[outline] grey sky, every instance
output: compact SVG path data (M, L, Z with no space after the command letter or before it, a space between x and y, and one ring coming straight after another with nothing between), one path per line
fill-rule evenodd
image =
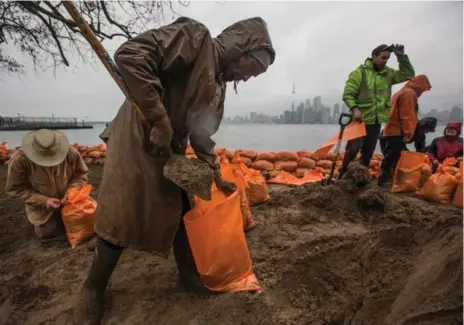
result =
M238 96L229 86L226 99L226 117L255 111L276 114L291 106L291 102L318 95L323 96L323 103L330 107L341 100L344 84L349 73L364 61L374 47L381 44L399 43L404 45L417 74L427 74L434 88L420 99L421 108L449 109L453 104L463 105L463 2L246 2L202 2L192 1L188 8L177 7L179 13L203 22L215 37L223 29L238 20L261 15L267 22L277 55L275 62L266 73L238 86ZM44 116L48 115L84 117L91 119L111 119L116 113L123 99L122 94L104 68L98 62L92 66L79 65L75 68L60 69L55 79L52 72L31 72L24 78L7 76L0 80L1 115ZM123 40L104 43L111 54ZM389 62L390 67L397 68L396 59L393 55ZM293 76L296 81L296 95L291 95ZM168 13L166 23L172 20Z

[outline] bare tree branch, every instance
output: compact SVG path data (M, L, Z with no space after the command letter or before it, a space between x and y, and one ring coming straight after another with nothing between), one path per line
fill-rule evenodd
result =
M44 70L62 65L69 66L75 61L81 60L85 63L90 63L89 58L94 59L93 52L87 43L82 34L63 6L61 1L0 1L0 77L4 73L13 74L24 73L25 67L11 54L7 55L8 51L7 47L15 46L21 52L31 59L34 68ZM147 29L156 28L164 19L164 10L167 6L173 15L177 15L172 2L167 0L155 1L119 0L117 1L78 1L76 4L96 36L102 41L119 37L128 39ZM189 6L189 1L177 1L180 6Z

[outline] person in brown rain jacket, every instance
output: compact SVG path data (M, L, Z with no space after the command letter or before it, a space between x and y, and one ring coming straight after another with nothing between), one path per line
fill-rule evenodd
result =
M124 248L151 252L166 258L172 245L179 274L179 283L190 289L204 290L189 245L182 216L191 209L190 202L185 192L163 177L163 168L167 157L148 155L146 147L151 145L160 152L170 147L174 153L184 154L189 140L198 158L208 163L215 172L215 183L220 190L229 193L235 191L235 185L222 179L214 151L215 142L210 138L217 130L224 114L225 83L245 81L262 73L274 62L275 54L265 21L258 17L240 21L228 27L217 38L212 38L208 29L202 24L192 19L183 17L166 26L147 31L125 42L115 53L115 60L124 80L150 126L144 124L136 111L126 100L115 118L101 136L107 143L108 148L99 195L95 229L98 236L95 254L88 276L83 286L73 313L75 325L99 324L104 310L103 296L110 277Z
M7 182L5 191L11 198L24 200L27 218L34 227L37 238L43 241L66 240L65 231L61 215L61 206L66 203L66 192L68 188L85 184L88 180L88 169L81 156L77 150L69 145L68 139L62 132L43 129L27 133L23 138L21 149L17 150L11 160L8 171Z
M401 151L407 150L407 144L410 143L414 136L418 121L418 100L422 93L431 89L431 85L426 75L418 75L406 83L404 87L394 94L392 98L392 108L390 114L389 120L384 129L382 141L384 142L384 158L382 162L378 183L379 186L383 186L391 177L391 175L400 157Z

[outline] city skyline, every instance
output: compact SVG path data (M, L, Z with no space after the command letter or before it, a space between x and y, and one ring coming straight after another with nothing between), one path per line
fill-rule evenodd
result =
M333 104L332 108L324 105L322 101L322 96L317 95L312 100L307 98L295 107L295 101L292 101L290 109L285 110L281 113L276 115L265 114L264 112L250 112L248 116L241 115L237 115L233 117L225 117L222 123L231 124L245 124L249 123L256 124L337 124L340 114L349 112L348 106L343 102ZM429 117L436 117L439 124L444 124L450 121L463 121L463 107L459 105L455 105L449 109L431 109L426 111L419 109L418 118Z

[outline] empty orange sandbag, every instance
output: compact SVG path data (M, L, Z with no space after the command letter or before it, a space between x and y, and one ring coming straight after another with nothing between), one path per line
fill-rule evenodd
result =
M62 209L62 217L66 232L67 238L72 248L81 243L87 240L95 235L94 229L95 213L97 206L97 202L90 197L90 193L92 190L92 185L86 184L81 186L68 189L67 194L67 202Z
M212 199L208 202L195 197L195 206L185 215L184 220L191 249L197 268L203 283L208 289L218 292L259 291L260 287L257 279L252 269L252 264L243 229L243 224L241 216L240 197L238 191L228 196L214 188L213 183Z
M384 158L382 154L378 153L374 153L373 158L373 159L377 160L381 160L380 161L384 159L382 158Z
M221 173L223 178L236 184L239 193L240 199L240 205L242 214L243 222L243 230L246 231L250 230L256 226L256 223L253 218L250 210L246 192L247 183L242 172L233 165L241 164L240 162L232 163L226 163L222 157L220 167ZM235 161L239 161L238 152L236 152L234 157Z
M257 152L256 152L252 150L239 150L239 152L240 156L248 158L253 161L254 160L255 160L257 156Z
M456 190L458 183L455 177L449 174L442 171L440 165L439 171L431 176L430 177L422 188L417 191L417 195L429 201L444 203L451 201L453 195Z
M258 153L256 160L263 160L271 162L273 162L277 160L277 156L276 153L272 152L261 152L263 153Z
M442 165L442 171L449 174L454 176L458 174L459 172L459 168L458 168L451 166Z
M313 160L309 158L304 157L300 157L298 161L298 167L310 169L314 169L316 166L316 162Z
M406 151L402 151L395 171L392 190L391 191L395 193L406 192L412 192L417 190L420 185L421 175L421 169L425 164L425 155L421 153L408 151L404 150Z
M298 154L295 152L286 151L282 151L277 153L277 159L281 161L297 161L298 159Z
M300 186L304 184L309 183L316 182L322 180L322 176L319 172L315 170L309 170L304 177L300 179L293 175L287 172L282 171L274 177L269 180L269 183L286 185L293 186Z
M366 130L364 122L359 123L357 122L351 122L345 129L343 134L342 141L347 141L366 136ZM338 133L326 143L322 145L319 149L314 152L314 157L323 158L331 149L336 143L338 139L339 135Z
M309 170L308 168L297 168L297 170L295 172L296 177L301 178L303 178Z
M312 158L312 157L314 153L312 151L304 150L300 150L302 151L298 151L297 153L299 157Z
M274 164L274 169L280 171L282 170L288 172L295 172L298 167L298 163L295 161L276 161Z
M316 163L317 168L318 167L320 167L324 169L331 169L332 165L332 161L328 160L321 160Z
M255 169L256 170L262 170L271 171L274 169L274 165L272 162L265 160L256 160L256 161L252 163L251 168Z

